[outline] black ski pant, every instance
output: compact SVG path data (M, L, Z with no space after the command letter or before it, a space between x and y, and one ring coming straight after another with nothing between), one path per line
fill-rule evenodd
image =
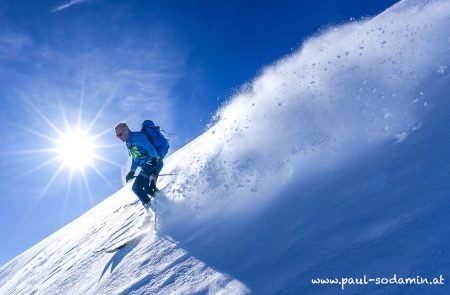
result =
M160 158L156 167L149 163L145 163L142 167L141 165L141 170L134 182L132 188L133 191L138 197L143 204L148 203L150 200L149 195L154 196L156 189L156 181L159 174L163 166L163 162ZM150 177L152 177L152 181L150 183Z

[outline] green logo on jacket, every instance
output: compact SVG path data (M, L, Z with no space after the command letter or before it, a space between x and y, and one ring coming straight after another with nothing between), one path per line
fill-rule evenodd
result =
M131 156L132 156L133 159L136 159L141 157L141 154L137 147L138 146L132 146L129 151Z

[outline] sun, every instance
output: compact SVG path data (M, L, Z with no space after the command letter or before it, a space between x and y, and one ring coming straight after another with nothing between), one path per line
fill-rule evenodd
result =
M65 200L66 205L75 186L79 192L86 192L85 196L91 205L95 204L91 189L90 181L94 181L96 185L100 185L98 177L115 191L119 188L113 183L105 173L108 169L105 164L121 169L123 165L108 157L103 156L111 154L106 150L122 147L122 143L112 142L104 136L109 136L114 133L113 128L100 125L97 121L101 118L104 110L114 97L112 94L103 104L90 120L85 120L83 116L84 94L80 97L80 104L78 109L70 107L69 112L58 98L54 113L47 114L30 100L25 100L28 107L35 112L40 121L45 122L48 126L40 130L27 127L22 124L13 124L18 128L43 140L39 148L16 151L15 153L35 156L42 161L26 170L21 177L38 172L46 168L52 167L50 174L42 174L50 177L47 183L43 182L44 186L36 197L37 204L55 183L59 184L58 188L66 187ZM56 117L55 113L60 115L60 118ZM101 164L102 169L97 168ZM115 136L111 137L116 140Z
M92 138L88 133L78 129L73 131L69 131L61 135L57 145L56 149L58 156L62 161L65 166L75 170L84 170L87 166L91 166L93 164L94 154L96 146Z

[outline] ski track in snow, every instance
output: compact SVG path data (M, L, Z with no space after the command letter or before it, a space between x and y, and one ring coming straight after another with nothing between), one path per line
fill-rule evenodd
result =
M450 218L442 209L449 208L448 194L449 140L448 110L450 42L450 1L402 1L374 18L331 28L307 40L298 51L266 68L219 110L211 127L202 135L169 157L162 173L174 173L178 175L161 178L159 185L162 189L158 199L159 233L150 232L142 239L114 253L97 253L93 252L133 236L144 212L128 185L81 217L15 258L0 269L0 294L248 294L337 294L339 286L311 286L310 279L317 277L327 277L401 274L407 276L448 274L449 257L446 250L450 234L446 226ZM412 293L447 294L445 287L413 286L373 286L346 288L348 294L364 293L381 294Z

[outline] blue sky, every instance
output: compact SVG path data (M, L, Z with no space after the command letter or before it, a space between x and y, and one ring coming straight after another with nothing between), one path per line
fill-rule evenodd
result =
M305 38L328 26L379 13L396 1L392 0L244 1L114 1L99 0L37 1L8 1L0 2L0 129L2 136L0 171L0 235L3 241L0 254L1 265L91 208L123 186L123 173L127 168L128 155L123 144L115 138L113 127L118 121L125 120L135 130L144 119L152 119L172 134L170 138L174 151L202 133L218 107L269 64L297 49ZM97 148L91 152L97 156L92 165L81 172L61 165L55 143L68 130L78 127L96 138Z

